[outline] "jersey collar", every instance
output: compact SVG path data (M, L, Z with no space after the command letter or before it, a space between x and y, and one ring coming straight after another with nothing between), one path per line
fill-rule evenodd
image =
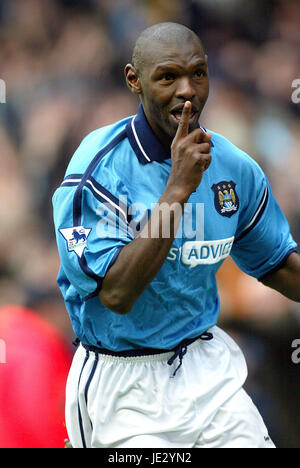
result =
M138 113L131 119L129 121L126 128L129 141L137 157L142 164L150 163L154 161L161 162L171 157L171 153L167 151L154 134L148 122L144 112L142 104L139 104ZM202 126L201 128L206 131ZM199 123L197 127L200 127Z
M144 112L142 104L139 105L137 116L136 114L127 124L127 134L131 145L137 157L141 163L146 164L155 161L161 162L171 157L170 153L167 151L154 134L148 122Z

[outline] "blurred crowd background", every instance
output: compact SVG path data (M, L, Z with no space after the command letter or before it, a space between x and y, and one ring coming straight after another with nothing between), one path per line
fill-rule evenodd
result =
M59 263L53 227L51 197L62 180L67 163L83 137L90 131L136 113L138 101L127 89L123 76L123 67L131 58L131 50L137 36L146 26L163 21L175 21L189 26L200 35L208 52L211 83L211 92L201 123L206 127L222 134L251 155L262 166L270 180L274 193L289 221L295 240L300 242L300 104L292 101L293 81L300 78L300 1L294 0L10 0L0 0L0 78L6 82L6 102L0 105L0 338L6 345L5 363L0 358L0 447L62 447L65 434L63 410L65 380L74 350L72 330L56 282ZM292 341L300 337L300 307L245 275L228 259L221 268L218 278L222 305L220 323L240 344L248 361L249 375L246 387L263 415L275 443L282 448L300 447L299 397L300 366L292 362Z

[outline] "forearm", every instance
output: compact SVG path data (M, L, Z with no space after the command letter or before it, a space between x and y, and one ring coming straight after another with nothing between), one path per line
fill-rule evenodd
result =
M116 261L108 271L103 281L101 290L99 296L103 304L109 309L115 312L122 314L128 313L131 309L135 301L150 283L159 271L165 260L172 244L182 217L185 202L187 201L188 196L175 188L167 186L158 203L153 211L149 220L140 233L138 237L131 242L122 249Z
M293 301L300 302L300 255L296 253L292 253L289 257L286 263L281 269L274 273L266 276L262 281L265 285L270 287L278 291Z

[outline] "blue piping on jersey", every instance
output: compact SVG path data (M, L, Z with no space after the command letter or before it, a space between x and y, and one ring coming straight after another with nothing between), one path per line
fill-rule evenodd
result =
M123 130L107 145L98 152L89 165L87 169L83 175L79 184L75 192L73 202L73 226L80 226L82 218L82 193L83 189L91 175L103 157L123 140L127 137L126 130ZM90 294L85 297L94 297L98 295L100 291L102 284L103 279L96 274L88 267L86 259L83 253L78 259L79 264L84 273L95 281L97 285L95 290Z
M258 208L255 213L247 227L244 230L240 235L235 238L234 244L244 237L257 225L263 214L266 208L268 201L269 197L269 193L268 188L267 186L264 191L264 193L259 204Z
M66 176L63 181L60 187L65 187L65 186L69 187L72 186L76 186L80 183L82 176L82 174L71 174L67 176Z
M114 138L111 142L98 152L89 165L87 169L83 175L81 181L78 186L75 193L74 197L73 206L73 218L74 226L78 226L81 225L82 209L81 205L82 203L82 190L90 176L93 172L103 157L123 140L127 137L126 129L124 130Z
M126 222L129 223L129 221L127 218L127 207L122 205L119 200L115 197L106 189L101 185L91 176L86 182L84 187L90 190L97 199L101 202L106 204L107 208L111 207L106 202L114 203L114 207L120 210L124 217ZM86 301L99 295L102 284L103 279L94 273L87 265L86 259L83 255L81 258L77 258L82 269L87 275L91 277L96 281L97 285L96 289L91 293L84 297L83 296L83 301ZM81 174L71 174L65 178L60 187L78 186L81 182L83 175ZM109 267L111 267L115 262L122 248L123 247L119 247L115 253L110 263ZM100 191L107 197L105 198L101 197L99 193ZM96 187L97 193L95 190Z
M61 187L67 187L78 186L79 182L80 181L76 182L71 182L71 181L69 182L67 181L60 186Z
M107 208L111 208L107 202L114 203L114 207L120 210L124 217L126 222L129 223L129 221L127 218L127 207L122 205L119 200L115 197L106 189L101 185L91 176L86 182L84 187L90 190L97 199L101 202L106 204ZM92 277L96 281L97 285L96 289L91 293L84 297L83 296L83 301L86 301L97 296L101 289L103 279L94 273L87 265L86 259L83 255L82 257L78 259L80 266L87 276ZM78 186L81 182L83 174L71 174L65 178L60 187ZM115 262L122 248L123 247L119 247L115 253L110 263L109 267L111 267ZM101 191L107 197L105 198L101 197L99 193ZM115 215L116 214L114 209L113 211ZM97 193L95 190L96 187Z
M123 216L125 222L129 225L128 210L127 206L123 203L113 195L103 186L96 181L93 177L89 177L86 181L84 187L90 190L95 198L105 205L109 208L111 207L112 211L116 214L115 209ZM80 175L71 175L67 178L61 183L60 187L64 187L77 186L81 183L82 178L82 174Z
M72 174L68 176L63 180L63 181L60 187L65 187L65 186L69 187L72 186L76 186L80 183L82 176L82 174Z
M82 175L83 174L70 174L64 178L64 182L71 179L80 179L81 181Z
M104 204L109 208L110 204L114 209L113 210L114 213L116 208L119 213L118 215L122 215L124 219L125 223L128 223L127 214L127 206L123 204L104 187L100 184L91 176L86 182L85 186L93 193L94 197Z

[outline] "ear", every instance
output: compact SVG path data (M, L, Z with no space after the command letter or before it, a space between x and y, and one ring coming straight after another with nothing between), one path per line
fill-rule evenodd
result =
M127 85L131 92L135 94L140 94L142 93L141 82L137 71L133 65L128 63L125 67L124 72Z

